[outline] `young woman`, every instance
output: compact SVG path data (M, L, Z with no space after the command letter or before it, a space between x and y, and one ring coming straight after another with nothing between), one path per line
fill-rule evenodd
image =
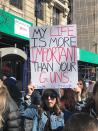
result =
M81 79L79 79L76 87L75 90L77 93L77 97L78 101L82 101L86 99L87 95L85 84L85 82Z
M92 116L95 117L98 121L98 81L97 81L94 86L93 89L93 97L89 98L86 102L86 105L84 109L82 110L88 113Z
M20 116L17 105L16 104L11 97L8 91L6 86L4 85L2 81L0 81L0 131L21 131L20 124L21 124L20 121Z
M63 109L66 109L72 112L75 112L76 111L75 106L77 101L76 100L76 93L73 89L69 88L67 88L63 91L65 91L64 94L60 99Z
M43 92L42 97L41 105L36 107L37 106L31 105L30 104L30 99L32 94L34 90L34 87L31 83L28 87L28 95L26 97L26 103L23 102L21 106L21 114L23 118L33 119L32 120L32 131L61 131L63 129L65 121L67 120L72 113L71 113L67 111L62 112L61 108L60 110L59 96L57 92L55 90L51 89L47 89ZM28 102L29 100L29 104Z

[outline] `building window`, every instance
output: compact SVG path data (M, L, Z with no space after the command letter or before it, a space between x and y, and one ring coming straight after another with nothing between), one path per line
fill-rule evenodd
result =
M60 14L60 10L56 8L53 8L53 25L59 25Z
M10 0L10 4L20 9L22 9L22 0Z
M43 5L42 0L35 0L35 17L39 18L39 19L43 20Z
M67 19L67 24L72 24L73 18L73 14L72 16L73 12L73 0L69 0L69 6L68 4L69 11Z

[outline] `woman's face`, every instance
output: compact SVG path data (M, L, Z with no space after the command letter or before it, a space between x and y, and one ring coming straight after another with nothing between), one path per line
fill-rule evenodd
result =
M62 88L61 87L60 92L61 97L64 96L64 89Z
M48 94L44 97L46 105L48 108L53 108L55 106L56 102L56 98L55 94Z
M77 84L79 88L83 89L83 83L80 79L80 82L79 80Z

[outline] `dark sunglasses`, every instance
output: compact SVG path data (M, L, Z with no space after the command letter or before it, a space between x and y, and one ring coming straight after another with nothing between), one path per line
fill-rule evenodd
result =
M58 95L51 93L53 94L45 94L44 97L46 99L48 99L49 95L52 100L58 97L56 96Z

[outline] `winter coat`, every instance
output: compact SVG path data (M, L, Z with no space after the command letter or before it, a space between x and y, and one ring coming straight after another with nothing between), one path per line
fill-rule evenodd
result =
M2 127L4 127L3 131L21 131L21 120L19 111L17 106L15 102L11 99L10 100L8 104L9 105L7 110L4 115L4 126Z

